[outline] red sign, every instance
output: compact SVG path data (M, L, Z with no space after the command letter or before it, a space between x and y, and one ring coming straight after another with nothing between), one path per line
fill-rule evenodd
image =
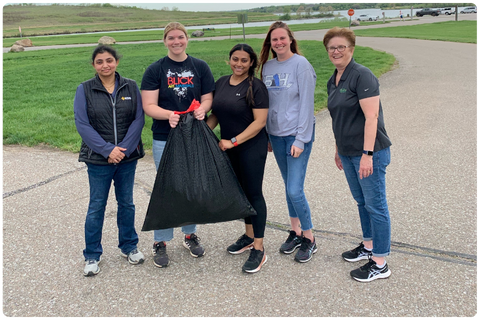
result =
M354 10L353 9L349 9L348 11L348 15L351 16L355 15L354 14Z

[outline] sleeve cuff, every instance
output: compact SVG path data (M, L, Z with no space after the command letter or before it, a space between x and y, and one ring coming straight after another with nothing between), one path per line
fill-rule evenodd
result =
M303 150L305 149L304 144L304 143L298 140L295 140L293 144L295 146Z

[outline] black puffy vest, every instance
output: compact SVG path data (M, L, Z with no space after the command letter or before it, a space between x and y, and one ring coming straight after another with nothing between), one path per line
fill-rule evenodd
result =
M137 107L137 92L136 81L122 77L116 72L116 76L119 80L119 85L115 97L112 97L104 87L98 75L93 78L82 83L84 87L87 109L87 113L90 125L96 130L105 141L117 145L123 140L131 124L135 119ZM82 141L79 157L79 161L103 165L108 165L108 160L101 155L95 152ZM144 157L143 144L141 138L136 149L129 157L125 157L121 162L128 162Z

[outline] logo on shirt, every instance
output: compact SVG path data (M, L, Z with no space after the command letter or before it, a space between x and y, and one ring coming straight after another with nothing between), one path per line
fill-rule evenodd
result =
M194 88L194 85L193 81L194 75L192 71L173 72L169 69L167 73L168 88L173 90L176 95L180 98L185 98L187 94L188 88Z
M340 91L340 93L345 93L348 91L344 88L341 88Z
M287 74L280 74L268 75L264 77L264 82L268 90L284 90L290 88L293 84L288 82L288 81L290 74L286 73Z
M132 98L130 97L121 97L121 100L132 100Z

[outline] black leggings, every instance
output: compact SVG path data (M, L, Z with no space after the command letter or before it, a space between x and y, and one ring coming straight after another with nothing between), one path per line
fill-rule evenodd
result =
M265 200L263 196L262 186L266 161L268 141L263 129L257 136L245 143L226 151L228 155L235 173L240 183L247 198L257 213L257 215L245 218L245 224L249 224L253 225L254 235L255 238L263 238L266 225L267 210Z

